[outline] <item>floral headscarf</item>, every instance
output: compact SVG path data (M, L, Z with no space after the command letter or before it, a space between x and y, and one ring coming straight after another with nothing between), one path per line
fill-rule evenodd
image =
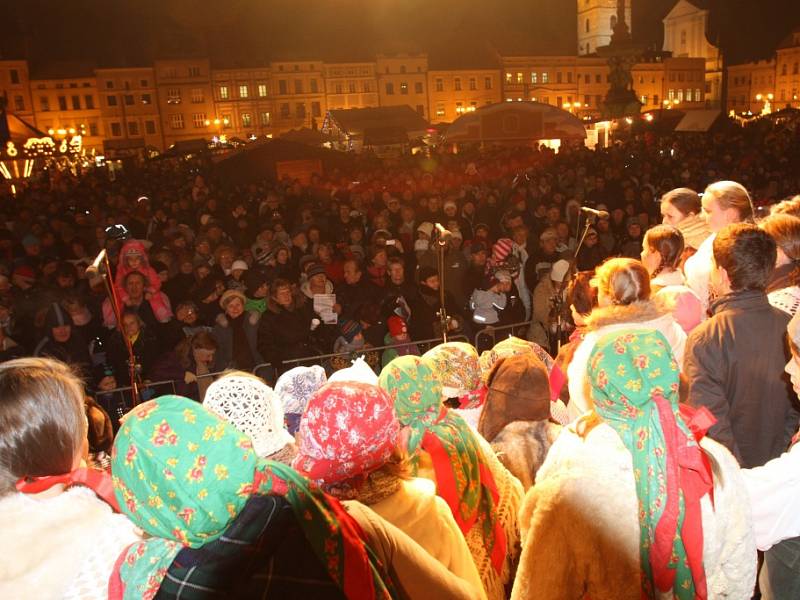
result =
M248 437L228 423L191 400L177 396L166 396L138 405L125 419L115 441L112 458L112 475L116 496L123 511L134 523L152 537L132 545L123 553L109 585L109 597L130 600L154 597L170 565L183 547L197 548L220 537L252 494L276 494L288 500L306 537L318 557L348 598L371 599L391 596L363 539L363 533L337 501L310 487L308 481L283 464L258 459Z
M293 464L296 469L313 480L328 483L335 483L360 475L365 475L384 464L395 450L398 440L400 425L394 413L391 399L385 391L373 385L349 381L329 383L319 390L311 399L301 420L299 450Z
M494 480L473 432L460 416L448 410L441 402L441 386L435 376L431 362L423 357L409 356L397 357L383 369L379 378L380 386L388 392L393 402L395 411L401 424L410 428L408 448L415 469L417 468L418 450L422 449L430 454L436 475L437 493L447 502L460 529L465 535L477 522L482 529L493 566L499 574L506 554L506 538L495 511L499 497Z
M458 398L460 403L459 408L464 409L476 408L482 405L486 398L487 389L482 380L477 351L471 344L460 342L447 342L436 346L424 354L423 358L430 360L436 377L441 385L444 398Z
M324 368L318 365L309 367L303 366L296 367L282 374L278 379L275 386L275 391L282 402L289 432L295 434L299 425L299 417L303 412L308 401L317 390L324 385L327 379Z
M532 352L544 363L549 374L552 370L554 365L554 359L539 345L514 336L511 336L499 342L490 350L484 351L479 358L479 364L484 381L488 380L489 376L494 366L499 359Z
M633 330L606 335L594 347L587 370L596 412L616 431L632 456L637 496L639 501L640 551L643 597L652 598L659 592L672 592L675 598L682 600L708 597L703 562L703 534L700 498L713 490L709 466L694 436L683 419L678 404L679 368L663 335L653 330Z

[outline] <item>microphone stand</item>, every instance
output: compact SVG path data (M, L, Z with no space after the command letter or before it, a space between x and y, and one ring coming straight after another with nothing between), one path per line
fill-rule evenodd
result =
M560 283L557 294L553 299L553 306L556 311L556 343L554 347L551 342L551 350L554 348L556 357L562 345L562 335L564 327L564 313L563 309L564 297L564 293L568 280L572 280L577 273L576 264L578 252L582 247L589 230L595 219L594 215L587 215L585 225L583 231L580 237L573 256L569 261L569 266L566 274Z
M121 319L121 315L120 302L114 285L110 278L111 270L110 263L107 252L103 249L95 259L93 266L97 268L98 273L103 279L107 295L113 311L116 321L116 327L122 337L128 356L129 377L130 381L132 401L132 406L137 406L140 400L138 371L135 356L131 342L125 332Z
M445 278L444 255L446 244L444 237L440 234L436 240L437 267L439 278L439 290L440 308L438 312L440 323L443 343L447 343L447 328L449 319L446 312L445 301Z

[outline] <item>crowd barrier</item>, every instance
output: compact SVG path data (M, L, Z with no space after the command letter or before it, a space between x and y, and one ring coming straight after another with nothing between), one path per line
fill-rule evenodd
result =
M479 352L489 349L498 342L512 335L524 338L527 333L530 321L526 321L500 326L489 326L485 327L476 333L474 337L474 345Z
M297 366L314 364L330 367L331 361L337 358L346 359L354 359L365 354L376 352L381 353L385 350L400 348L408 345L408 343L401 343L369 348L363 351L355 352L343 352L309 356L281 361L281 372ZM107 391L95 390L95 399L109 414L116 422L132 408L131 386L122 386ZM177 385L184 381L170 380L152 382L143 382L139 387L139 394L142 401L164 395L176 393ZM250 371L274 387L278 372L274 365L267 363L260 363ZM441 338L434 338L411 343L417 345L421 354L441 342ZM224 371L196 375L197 379L214 378L222 375ZM455 335L447 338L451 341L461 341L469 343L467 335ZM380 358L377 365L377 371L380 371Z

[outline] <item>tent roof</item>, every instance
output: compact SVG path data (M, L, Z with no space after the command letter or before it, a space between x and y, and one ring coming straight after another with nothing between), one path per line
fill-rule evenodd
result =
M548 139L585 139L586 135L584 124L579 118L565 110L547 104L536 102L506 102L480 107L475 111L466 113L455 120L444 135L448 142L515 141L530 141Z
M402 129L406 133L426 130L431 125L409 105L336 110L329 111L329 116L341 130L353 135L364 135L367 130L374 130L390 128Z
M675 132L705 132L709 131L714 123L719 117L722 112L718 109L709 109L707 110L693 110L687 111L675 128Z

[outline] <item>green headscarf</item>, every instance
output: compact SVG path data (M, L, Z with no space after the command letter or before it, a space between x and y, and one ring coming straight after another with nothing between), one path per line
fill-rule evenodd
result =
M409 451L415 471L418 465L419 450L423 449L431 455L437 482L437 494L447 502L459 527L465 535L477 521L481 526L493 565L499 573L506 551L505 535L497 520L495 508L499 498L495 483L475 436L463 419L443 406L441 385L434 375L431 361L421 357L406 355L395 359L383 369L378 384L390 394L399 421L410 428Z
M657 590L664 592L672 590L674 597L683 600L706 597L706 584L702 564L702 520L699 503L700 497L707 491L710 477L706 481L701 450L679 411L679 369L667 341L660 332L651 329L610 333L598 341L590 357L587 373L591 385L595 411L615 430L632 457L637 496L639 501L640 559L642 574L643 597L654 598Z
M138 405L125 419L115 441L112 457L112 475L116 496L124 513L151 537L128 548L119 567L119 597L128 600L154 597L169 566L183 547L197 548L221 536L253 494L271 494L283 496L288 500L310 544L333 578L349 598L392 598L358 527L337 501L310 487L309 482L287 466L258 458L248 437L197 403L178 396L166 396Z

